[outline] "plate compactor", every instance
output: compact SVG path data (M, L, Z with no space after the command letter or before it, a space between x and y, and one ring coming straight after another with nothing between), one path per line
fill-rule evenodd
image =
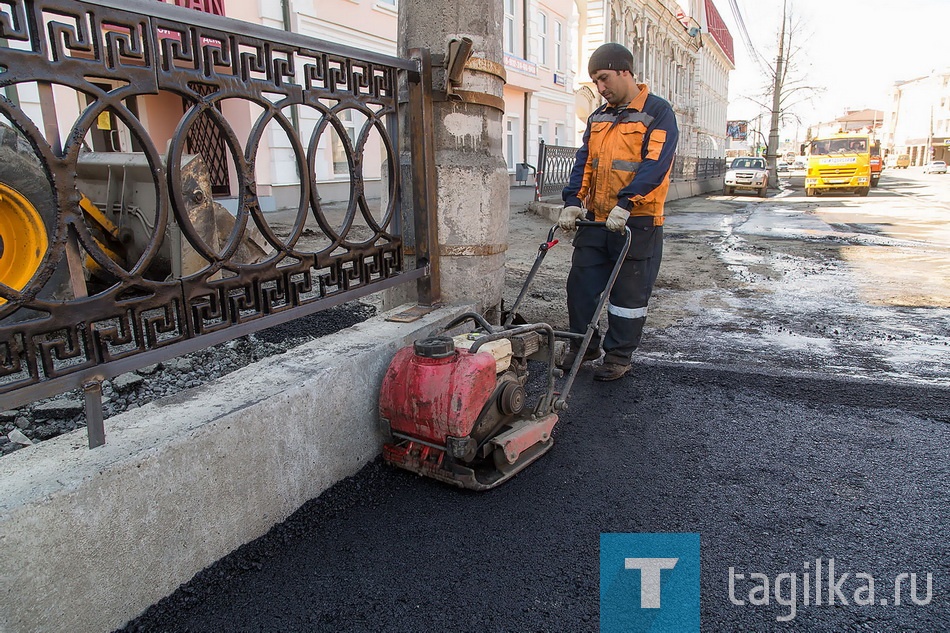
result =
M384 376L380 399L380 424L387 439L383 451L384 460L392 465L464 488L483 491L501 485L553 447L552 431L568 395L631 242L631 231L626 228L626 243L584 335L557 331L545 323L513 325L517 310L547 251L557 243L554 226L541 247L519 295L501 326L492 326L478 313L466 313L453 320L445 328L398 351ZM558 339L580 339L579 351L559 393L555 382L565 374L556 365ZM529 407L528 359L546 363L546 388ZM475 330L452 336L448 333L472 321ZM577 226L598 230L604 222L578 221Z

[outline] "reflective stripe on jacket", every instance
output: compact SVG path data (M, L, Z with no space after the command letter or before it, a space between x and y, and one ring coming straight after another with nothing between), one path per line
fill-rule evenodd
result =
M648 92L646 84L638 84L640 92L627 106L613 107L606 104L594 111L589 118L581 147L577 153L570 180L562 195L566 205L583 206L594 214L594 220L604 221L615 206L620 206L630 211L632 216L652 216L654 225L663 225L664 205L669 186L669 177L678 138L678 129L674 113L668 102Z

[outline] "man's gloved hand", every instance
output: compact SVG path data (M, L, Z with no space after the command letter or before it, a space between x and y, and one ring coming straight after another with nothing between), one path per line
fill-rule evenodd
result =
M576 206L567 206L560 213L557 224L563 231L574 231L576 228L576 222L577 220L586 216L586 211L580 207Z
M627 221L630 217L630 212L622 207L620 206L615 206L611 211L605 223L608 230L619 232L623 231Z

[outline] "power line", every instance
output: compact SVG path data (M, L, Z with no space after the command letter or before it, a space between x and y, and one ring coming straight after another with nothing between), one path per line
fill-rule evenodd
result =
M729 0L729 4L737 23L741 38L751 58L757 62L762 68L761 69L769 74L773 72L771 67L767 60L759 53L753 44L746 27L736 0Z

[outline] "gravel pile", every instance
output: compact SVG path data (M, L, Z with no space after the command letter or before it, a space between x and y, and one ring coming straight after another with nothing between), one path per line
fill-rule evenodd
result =
M282 353L294 347L364 321L376 314L376 307L362 303L351 302L243 337L119 376L103 383L103 411L105 419L153 401L206 383L264 358ZM18 409L0 412L0 454L5 455L38 442L44 441L85 426L84 402L81 390L74 390L52 398L38 401Z

